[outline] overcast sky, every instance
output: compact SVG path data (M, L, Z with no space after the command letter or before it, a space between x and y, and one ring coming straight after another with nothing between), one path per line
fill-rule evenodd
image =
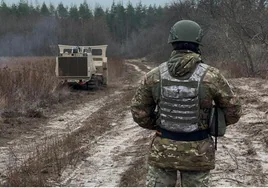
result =
M36 4L37 1L39 5L40 4L43 4L41 3L45 2L48 4L50 3L58 5L61 1L62 2L66 5L78 4L78 5L84 2L84 0L28 0L29 3ZM157 5L165 5L165 4L170 2L172 0L114 0L117 4L117 2L123 2L125 5L129 1L134 5L135 5L141 1L144 5L156 4ZM111 3L112 5L113 0L90 0L86 0L88 4L92 7L95 7L96 4L98 4L104 7L110 7ZM20 1L18 0L3 0L8 4L17 3Z

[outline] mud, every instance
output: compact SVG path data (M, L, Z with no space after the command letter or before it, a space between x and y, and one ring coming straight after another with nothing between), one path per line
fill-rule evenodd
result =
M89 187L98 186L144 186L146 173L146 156L148 152L150 141L154 133L143 129L137 126L133 121L131 116L129 107L131 98L134 94L135 90L143 75L154 67L154 63L147 63L141 60L129 60L125 69L125 77L106 89L92 93L82 92L77 92L69 103L63 103L55 106L44 112L45 118L36 118L32 121L23 119L19 122L13 123L13 128L9 127L10 136L0 138L1 148L0 146L1 154L0 162L1 172L1 180L4 181L7 168L12 153L22 160L26 156L33 151L37 144L41 144L44 140L63 137L67 134L75 136L79 139L79 147L75 150L83 150L83 156L77 160L75 165L67 165L63 170L58 181L49 184L53 186L85 186ZM268 132L267 125L268 112L267 108L268 98L268 87L267 80L252 78L240 78L238 79L231 79L230 82L241 99L243 104L243 114L240 120L237 124L229 126L225 136L219 139L218 148L216 155L216 169L211 171L210 186L268 186L268 181L267 177L268 173L268 140L266 135ZM6 123L7 127L14 121L19 121L18 118L8 118L1 121L11 121ZM23 131L19 131L22 126L26 126Z
M47 139L53 139L55 136L59 139L66 134L70 134L83 126L83 122L92 114L97 111L106 104L108 99L110 99L119 94L119 92L115 92L102 98L94 100L76 107L78 109L71 110L66 112L61 115L57 114L50 117L52 118L50 119L39 127L34 130L34 134L25 134L18 137L8 142L8 146L4 146L0 147L1 156L0 167L1 170L5 170L6 163L1 163L1 161L8 161L10 154L10 150L12 146L12 152L16 153L16 158L21 159L35 149L36 146L42 144L43 142L47 142Z
M121 179L121 175L126 171L134 160L136 155L135 152L138 148L137 146L133 146L134 142L146 136L144 130L143 130L136 126L133 126L131 114L128 112L123 120L124 121L118 121L112 122L114 128L113 128L100 137L96 139L96 142L88 152L89 157L88 157L80 164L74 169L70 168L65 170L63 174L64 179L60 185L67 186L81 186L85 187L102 186L106 187L110 186L114 187L119 185ZM126 155L121 155L122 153L126 153Z
M149 131L143 130L134 123L133 122L129 107L130 101L129 99L125 110L124 108L121 113L116 115L114 113L110 114L114 117L108 117L110 120L111 129L94 140L94 144L92 144L89 150L85 154L87 157L77 166L67 168L63 173L62 180L60 183L61 186L84 186L88 187L99 186L118 186L121 181L121 177L133 164L141 153L139 151L141 147L144 148L144 142L139 142L139 141L149 137L153 134ZM131 79L128 81L131 86L132 94L133 95L140 80L146 72L131 61L127 62L129 70ZM124 86L124 88L130 88L128 87ZM141 144L134 144L139 143Z

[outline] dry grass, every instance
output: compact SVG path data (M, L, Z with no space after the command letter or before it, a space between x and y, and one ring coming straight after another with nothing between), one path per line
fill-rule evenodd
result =
M232 78L247 77L248 75L246 68L246 67L240 64L232 62L227 62L223 63L218 66L220 70L224 75L225 76L228 78ZM213 64L212 66L214 66Z
M41 107L46 106L52 103L56 103L62 99L62 97L66 95L66 88L58 88L59 81L55 75L55 57L28 57L8 58L0 57L0 108L7 113L4 115L11 116L16 116L23 115L36 117L41 116L40 112L37 110ZM125 68L125 64L124 60L116 57L108 58L108 78L110 83L114 83L124 76Z
M89 117L85 126L75 132L70 133L62 138L52 137L54 138L47 138L47 142L35 146L33 151L23 159L18 159L15 153L11 156L6 179L4 186L54 186L59 184L62 173L68 165L74 165L83 158L85 149L89 150L90 146L81 148L84 142L95 138L111 128L110 121L123 111L125 111L133 95L134 90L124 90L124 92L118 96L114 96L107 104ZM5 100L6 102L4 107L7 109L13 109L11 104L19 106L23 106L27 110L36 108L44 102L54 97L59 91L56 90L57 86L57 81L54 75L54 60L44 58L44 61L40 62L26 62L22 64L23 69L18 70L18 64L11 68L4 68L0 71L6 71L6 75L12 75L12 79L15 84L11 86L14 91L9 93L17 98L14 100L6 95L0 95L1 97L6 96ZM124 61L116 58L109 60L109 77L113 82L124 75ZM17 89L25 99L24 101L19 100L16 94ZM41 86L32 82L35 80L41 80ZM116 84L114 90L122 89L120 84ZM24 78L23 82L26 86L20 85L19 78ZM102 97L108 93L100 91L99 97ZM35 101L40 101L33 106L28 105ZM107 90L111 89L109 85ZM0 80L0 84L4 84Z
M79 147L79 143L76 137L71 137L71 135L67 135L63 138L59 139L54 139L40 145L36 146L35 150L30 156L26 156L26 159L20 159L13 153L13 159L8 168L8 171L5 186L11 186L15 187L20 186L33 186L31 187L40 186L50 186L56 182L58 182L61 176L62 171L64 170L67 165L75 165L77 161L81 155L82 150L77 150Z
M249 77L253 77L267 79L268 77L268 71L266 67L268 65L264 64L260 64L255 66L257 67L254 73L254 75L251 75L245 64L241 62L232 61L226 62L216 61L214 62L208 63L212 66L219 68L219 69L223 74L225 77L230 78L234 78ZM207 63L206 60L205 63Z
M0 72L0 107L6 111L14 112L15 111L21 114L25 114L30 113L35 112L38 108L48 102L55 102L59 96L59 94L56 90L59 82L55 75L55 58L49 57L38 58L36 57L29 57L27 58L0 58L0 63L1 67Z
M125 60L122 59L117 57L110 57L112 58L108 58L108 80L111 82L116 82L118 79L123 77L125 72Z

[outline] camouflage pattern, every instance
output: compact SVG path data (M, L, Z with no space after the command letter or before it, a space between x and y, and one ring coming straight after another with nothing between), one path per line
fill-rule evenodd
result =
M151 150L148 157L148 163L151 165L157 166L161 168L174 168L180 170L188 170L193 171L198 170L196 171L209 170L214 169L215 165L215 152L213 140L210 138L200 141L176 141L163 138L157 136L153 139Z
M151 145L151 150L148 162L151 165L163 168L170 168L180 170L187 170L196 171L213 169L215 165L215 153L212 140L211 138L200 141L190 142L175 141L158 137L155 137ZM222 108L225 115L227 125L234 124L239 120L241 112L241 106L238 99L231 89L229 84L225 78L220 74L219 70L213 67L209 66L208 70L200 87L200 105L201 109L200 116L200 125L201 129L208 129L207 121L212 104L212 100L214 100L218 107ZM159 67L155 68L145 75L145 77L137 90L135 95L132 100L131 109L134 121L144 128L148 129L155 130L159 124L159 117L158 106L160 98L160 90L159 86L160 76ZM189 78L194 70L197 64L201 62L201 55L188 51L183 51L173 51L168 62L169 72L174 77Z
M209 171L180 171L180 182L177 181L177 170L175 169L164 169L149 165L148 168L148 173L146 179L146 186L149 187L173 187L177 185L177 186L188 187L207 187L209 184Z
M181 80L172 77L168 71L167 63L164 63L159 66L161 78L160 84L161 90L161 96L160 101L158 105L159 106L160 124L156 124L163 129L175 132L194 132L200 130L199 123L199 108L200 110L199 101L199 87L203 77L206 73L208 65L202 63L198 64L198 65L194 72L189 79L185 79Z
M146 179L146 187L174 187L176 186L177 178L177 170L175 169L166 169L160 168L150 165L148 167L148 171Z
M201 58L200 54L185 51L181 51L181 53L176 52L178 51L173 51L169 60L168 61L168 68L170 72L170 74L174 76L175 77L183 78L185 76L187 77L188 75L186 74L193 72L194 70L193 68L195 67L197 63L202 61ZM151 73L148 73L148 77L150 74ZM156 69L158 69L157 67Z
M209 175L210 171L180 171L181 179L181 187L208 187L209 185Z

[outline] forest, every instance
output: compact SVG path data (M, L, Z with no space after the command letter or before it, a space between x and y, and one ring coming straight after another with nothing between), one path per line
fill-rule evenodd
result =
M170 28L176 22L182 19L190 19L195 21L200 24L203 29L205 34L201 48L204 61L219 67L228 67L230 76L251 76L262 75L267 72L268 42L268 25L267 18L268 12L266 0L203 0L167 1L166 6L154 6L156 5L145 6L141 2L135 5L129 2L124 5L120 2L114 1L110 8L103 8L100 4L92 8L86 1L79 5L72 5L68 7L61 3L57 5L43 3L33 5L24 0L20 0L20 3L9 5L2 0L0 7L0 56L53 56L57 54L57 44L86 45L90 45L109 44L108 57L141 58L145 57L151 60L159 63L168 59L172 49L167 40Z

